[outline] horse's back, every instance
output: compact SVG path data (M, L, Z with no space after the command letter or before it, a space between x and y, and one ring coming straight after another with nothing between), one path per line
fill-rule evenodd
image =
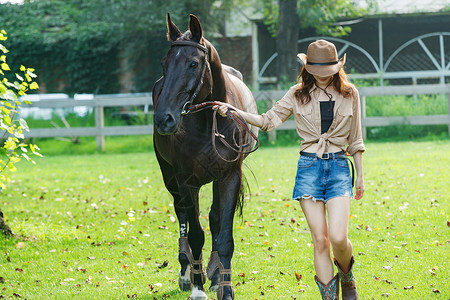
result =
M232 75L228 75L229 78L234 86L235 90L240 97L233 97L230 102L233 102L232 105L240 109L250 113L257 114L257 107L256 102L252 93L243 81L236 77ZM250 130L252 131L255 136L258 136L258 129L256 126L248 125ZM253 148L257 142L249 136L247 136L247 142L251 142Z
M232 75L227 74L229 78L233 84L236 91L239 96L234 99L229 99L235 103L230 103L238 108L251 113L257 113L257 111L256 102L252 93L245 83L237 77Z
M243 81L243 77L241 72L230 66L223 64L222 65L222 69L223 69L229 74L231 74L235 76L241 80L242 81Z

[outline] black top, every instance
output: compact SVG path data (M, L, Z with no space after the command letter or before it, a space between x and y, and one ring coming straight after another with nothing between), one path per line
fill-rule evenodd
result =
M320 101L321 122L321 134L326 133L329 129L333 121L333 120L334 107L335 101L331 101L331 109L330 106L330 101Z

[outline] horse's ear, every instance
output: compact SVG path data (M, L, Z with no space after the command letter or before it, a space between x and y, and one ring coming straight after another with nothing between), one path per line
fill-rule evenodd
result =
M170 13L168 13L167 16L167 26L168 30L167 35L167 39L170 41L174 41L178 39L182 34L180 30L178 28L172 21L170 18Z
M200 22L196 16L192 14L190 14L190 18L189 29L192 34L192 39L197 42L200 43L202 42L203 33L201 24L200 23Z

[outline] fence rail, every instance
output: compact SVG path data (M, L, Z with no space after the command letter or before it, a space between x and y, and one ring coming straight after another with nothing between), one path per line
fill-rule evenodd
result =
M371 87L362 87L358 89L360 94L363 134L365 138L367 127L398 125L448 125L450 134L450 84L437 84L435 85L395 86ZM44 128L34 128L29 132L25 132L25 137L30 138L55 137L96 136L97 140L97 148L103 151L105 143L104 136L132 135L140 135L153 134L153 125L104 126L104 107L143 106L147 108L152 107L152 100L151 93L142 93L140 94L98 95L89 100L60 99L44 100L34 102L30 105L25 105L22 107L51 108L71 108L79 106L89 107L93 107L95 112L95 127ZM448 107L448 114L444 115L411 116L397 117L366 117L366 108L367 97L374 96L409 95L421 95L423 94L440 94L447 95ZM277 90L275 91L258 91L253 93L257 101L266 101L269 108L273 106L277 99L282 98L286 91ZM289 120L276 130L290 130L295 129L295 124L293 120ZM269 140L276 140L276 131L269 132ZM152 109L148 109L148 113L152 113Z

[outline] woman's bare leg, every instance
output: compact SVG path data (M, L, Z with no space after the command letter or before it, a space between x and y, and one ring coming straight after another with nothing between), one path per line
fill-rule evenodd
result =
M325 204L321 201L314 202L311 198L300 200L301 207L308 223L314 245L314 262L316 274L322 282L327 283L333 278L334 270L330 255L330 242L328 234L328 228L326 218L326 213Z
M326 205L328 216L328 222L329 236L332 247L334 257L338 262L344 272L347 272L350 268L350 262L353 252L352 244L348 238L348 228L350 212L350 197L337 197L329 200Z

